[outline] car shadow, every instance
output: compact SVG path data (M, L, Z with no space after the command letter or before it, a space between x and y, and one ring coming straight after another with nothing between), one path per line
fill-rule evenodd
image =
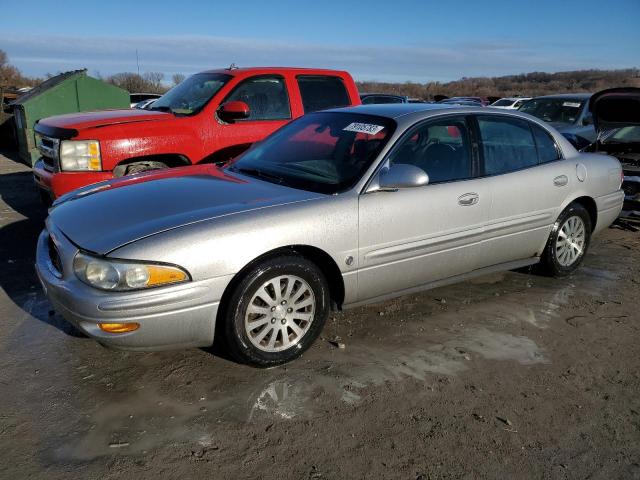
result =
M47 210L41 203L30 171L14 171L18 167L3 159L0 166L0 180L0 197L4 204L2 210L0 234L0 286L13 303L29 315L44 323L52 326L68 335L76 337L85 337L82 333L54 312L43 293L34 267L37 239L44 226Z

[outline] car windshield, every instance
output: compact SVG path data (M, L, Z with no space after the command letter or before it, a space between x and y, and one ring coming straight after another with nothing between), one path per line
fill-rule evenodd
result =
M154 102L151 110L155 110L168 111L175 114L191 115L200 111L208 102L229 80L232 76L228 75L215 73L200 73L192 76L170 90L160 98Z
M515 101L511 99L501 99L492 104L494 106L511 106Z
M300 189L328 194L338 193L353 187L372 163L386 144L395 128L395 122L387 118L375 116L349 113L321 112L306 115L287 125L242 155L227 168L231 171Z
M577 119L584 104L584 100L572 98L542 98L530 100L520 107L519 111L529 114L548 122L573 124Z
M601 143L640 143L640 126L629 126L621 128L615 130L603 139Z

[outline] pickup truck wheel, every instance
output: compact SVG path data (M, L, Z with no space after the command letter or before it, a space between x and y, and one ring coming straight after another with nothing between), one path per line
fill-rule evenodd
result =
M260 263L247 272L236 287L229 300L225 321L225 332L226 342L230 352L239 361L258 367L268 367L286 363L298 357L307 350L320 333L328 316L330 301L328 284L322 272L311 262L302 257L292 256L280 256Z
M572 203L562 212L554 225L542 256L542 268L548 274L558 277L567 276L576 270L582 262L589 246L591 233L591 222L589 214L583 206L577 203Z
M168 167L165 163L156 161L141 161L143 162L138 162L127 165L123 175L131 175L148 171L163 169L168 168Z

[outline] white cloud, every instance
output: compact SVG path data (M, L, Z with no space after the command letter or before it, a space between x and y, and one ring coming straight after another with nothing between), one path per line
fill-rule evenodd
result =
M139 54L141 71L159 71L169 75L178 72L187 74L206 69L224 67L233 62L241 66L266 66L277 65L345 69L361 80L415 81L420 82L435 80L445 81L467 76L499 75L535 71L554 71L587 68L603 68L626 67L626 65L606 65L594 58L582 57L567 53L571 49L554 49L515 43L495 42L397 46L373 45L366 46L295 43L271 40L201 36L115 37L84 37L55 35L37 36L0 34L0 46L9 54L11 62L29 74L40 75L84 67L104 75L125 71L136 71L136 48Z

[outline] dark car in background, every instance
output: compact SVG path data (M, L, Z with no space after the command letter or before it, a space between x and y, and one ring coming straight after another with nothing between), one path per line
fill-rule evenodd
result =
M600 91L592 96L589 103L589 108L593 115L593 121L597 136L596 141L584 149L584 151L604 153L616 157L622 165L623 171L623 189L625 193L624 210L640 210L640 88L616 88Z
M596 133L593 123L593 118L589 109L589 100L592 94L588 93L578 93L576 94L561 94L536 97L523 104L519 110L524 113L532 115L548 123L562 134L578 149L584 148L596 140Z
M378 93L365 93L360 95L360 97L362 104L381 104L404 103L409 103L409 98L406 96Z
M445 99L439 101L436 103L449 104L461 105L476 106L487 106L489 103L487 99L482 97L468 96L459 96Z

